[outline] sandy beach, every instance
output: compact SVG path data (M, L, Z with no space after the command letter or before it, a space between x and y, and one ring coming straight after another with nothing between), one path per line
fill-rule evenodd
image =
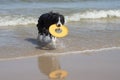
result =
M119 73L120 75L120 62L119 64L120 56L120 50L115 50L117 51L111 51L101 52L90 54L74 54L70 55L56 56L45 56L26 58L12 60L0 61L0 79L3 80L39 80L63 80L61 79L50 79L49 76L50 72L61 69L61 70L65 70L68 74L65 78L64 80L119 80L120 78Z

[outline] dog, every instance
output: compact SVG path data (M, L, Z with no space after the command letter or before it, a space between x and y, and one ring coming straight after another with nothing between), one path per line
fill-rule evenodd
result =
M39 17L37 27L38 31L38 35L37 39L40 45L40 47L45 47L54 49L52 48L56 48L56 37L54 37L54 36L50 34L49 29L49 27L53 24L55 24L59 27L63 25L64 25L65 21L65 19L63 15L55 12L48 12L50 13L45 13L43 14Z

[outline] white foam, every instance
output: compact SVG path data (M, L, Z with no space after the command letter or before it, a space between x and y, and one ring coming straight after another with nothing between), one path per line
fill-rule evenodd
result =
M11 26L22 25L35 24L37 23L37 19L33 17L28 16L16 15L12 16L8 15L10 16L0 16L0 26Z
M43 56L57 56L68 55L75 54L73 55L78 54L91 53L96 53L94 52L98 53L96 52L109 51L116 50L120 50L120 47L110 47L106 48L94 49L80 51L71 51L60 53L51 53L45 52L47 53L36 55L34 55L30 56L32 55L28 56L24 56L11 58L6 58L0 59L0 61L10 60L23 59L36 57Z
M103 18L107 19L111 18L110 19L114 17L115 18L120 18L120 10L94 10L90 11L88 10L84 12L75 13L68 15L65 16L65 21L67 22L76 21L80 21L82 19L86 19L84 20L91 19L99 19ZM31 16L17 15L0 15L0 26L10 26L23 25L27 25L32 24L36 25L38 21L38 17Z
M55 56L58 55L56 56L63 55L74 54L78 54L91 53L98 52L107 51L116 50L120 50L120 47L110 47L106 48L102 48L98 49L93 49L80 51L73 51L60 53L49 53L45 55Z
M115 18L120 18L120 10L102 10L96 11L98 10L91 10L93 11L88 11L77 13L72 14L68 16L65 16L66 20L66 22L73 21L80 21L80 19L95 19L108 18L117 17Z

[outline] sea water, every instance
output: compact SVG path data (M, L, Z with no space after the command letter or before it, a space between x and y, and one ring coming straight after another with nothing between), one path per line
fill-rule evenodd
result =
M118 0L58 0L60 1L52 0L0 0L0 57L1 59L6 58L13 58L27 56L46 55L50 54L51 55L71 54L80 53L91 53L100 51L119 50L120 50L120 1ZM36 25L38 21L39 16L42 14L50 11L57 12L64 15L65 17L65 25L68 26L69 30L69 34L67 37L58 39L57 48L56 50L42 50L37 48L37 41L36 43L37 35L37 30Z

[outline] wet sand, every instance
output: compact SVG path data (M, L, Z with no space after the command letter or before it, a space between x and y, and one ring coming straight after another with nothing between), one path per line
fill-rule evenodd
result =
M65 78L64 80L119 80L120 78L120 54L120 50L112 50L114 51L109 51L96 53L90 54L73 54L69 55L55 56L42 56L27 58L22 59L8 60L4 61L0 61L0 80L63 80L61 79L50 79L49 76L50 72L61 69L61 70L65 70L68 74Z

